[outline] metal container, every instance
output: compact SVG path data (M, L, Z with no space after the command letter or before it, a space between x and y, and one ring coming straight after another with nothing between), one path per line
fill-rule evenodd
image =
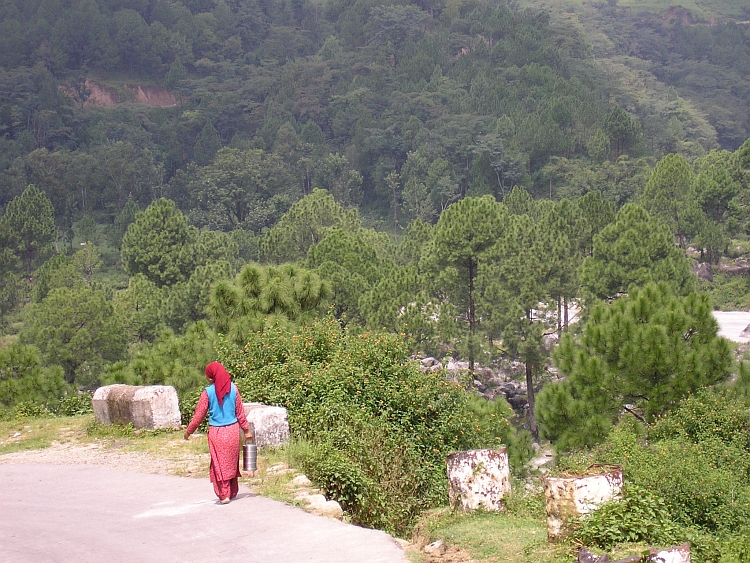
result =
M243 471L247 471L254 472L257 470L257 448L256 444L252 443L245 443L243 446Z

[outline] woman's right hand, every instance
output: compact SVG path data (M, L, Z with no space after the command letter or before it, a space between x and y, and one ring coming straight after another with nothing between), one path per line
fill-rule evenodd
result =
M248 432L246 432L245 435L245 440L247 441L251 441L253 440L253 436L252 433Z

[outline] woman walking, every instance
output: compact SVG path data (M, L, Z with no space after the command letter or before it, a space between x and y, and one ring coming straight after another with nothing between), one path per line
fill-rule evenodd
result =
M196 406L194 415L184 434L185 441L194 432L208 414L209 420L208 442L211 460L210 467L210 478L217 496L222 504L228 504L238 494L238 477L241 477L239 466L239 454L240 444L238 427L242 427L247 441L252 439L239 391L231 381L231 376L220 362L212 362L206 367L205 376L210 384L202 393Z

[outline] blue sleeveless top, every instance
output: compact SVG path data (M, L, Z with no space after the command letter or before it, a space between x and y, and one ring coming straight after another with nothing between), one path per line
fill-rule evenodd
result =
M219 406L214 384L206 388L209 401L209 426L227 426L238 422L235 409L236 397L237 392L234 384L232 382L230 390L223 398L223 403Z

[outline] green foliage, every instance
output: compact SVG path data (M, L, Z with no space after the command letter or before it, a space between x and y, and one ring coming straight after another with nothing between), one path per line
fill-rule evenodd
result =
M68 390L68 386L64 380L62 370L59 366L46 367L42 365L41 355L38 349L34 347L16 343L0 351L0 408L10 408L21 403L28 404L32 403L43 404L54 400L63 395Z
M477 333L479 318L477 307L479 296L475 285L482 265L489 259L486 254L501 236L506 226L507 208L489 195L479 198L466 198L452 205L442 213L433 231L433 237L420 262L420 269L434 276L433 293L437 296L446 295L456 309L465 313L462 319L465 328L461 331L464 335L464 356L468 357L471 370L478 353L478 340Z
M681 529L671 518L666 503L651 490L635 485L626 485L623 490L623 496L621 500L607 502L581 521L571 538L582 545L609 551L618 545L628 543L645 543L651 545L671 545L677 542Z
M593 253L584 260L580 272L581 281L585 289L597 297L603 299L613 298L622 293L627 293L631 288L644 286L650 282L666 282L679 294L690 292L695 282L690 270L690 264L681 251L675 247L672 236L666 227L653 218L642 208L634 204L627 204L617 214L615 222L605 227L593 239Z
M680 241L681 246L685 248L685 239L696 234L696 230L706 219L698 204L698 198L695 191L693 171L688 163L682 156L675 154L669 154L658 162L649 179L640 193L640 201L644 207L652 216L668 226L673 235Z
M6 224L15 237L15 244L12 249L22 262L25 268L26 275L30 277L32 270L52 253L52 244L55 234L55 224L52 204L47 196L33 185L29 185L20 195L12 199L8 204L0 221Z
M258 232L275 224L281 216L301 195L290 171L279 156L259 149L243 150L227 147L216 151L221 139L215 138L212 145L206 137L212 131L215 136L216 131L209 122L198 136L195 149L197 163L204 166L192 175L187 187L190 197L191 219L196 225L214 230L229 231L239 228Z
M710 296L713 309L722 311L743 310L750 308L750 280L745 276L738 276L716 271L712 282L701 282L701 289L707 292Z
M683 298L675 297L666 284L650 285L608 305L601 303L594 308L579 338L565 334L555 355L556 364L567 377L563 382L546 386L538 396L537 415L544 434L563 450L598 442L604 439L623 408L632 404L648 420L675 408L681 399L701 387L719 382L728 376L732 361L727 341L717 336L718 327L712 316L707 296L693 293Z
M16 418L38 418L47 417L51 414L48 408L43 404L32 401L22 401L17 403L12 410L13 416Z
M80 392L78 393L70 393L62 398L56 406L55 411L59 416L78 416L93 413L92 393L88 392Z
M164 199L155 200L144 212L138 213L134 222L129 225L122 240L121 256L123 267L128 274L133 275L140 273L159 287L171 285L180 281L186 281L195 266L194 245L198 235L197 230L187 224L187 219L175 206L174 202Z
M332 298L337 317L346 314L348 319L361 320L359 300L373 285L393 268L393 247L385 234L363 229L353 232L341 229L332 229L323 240L310 248L307 261L308 267L316 268L319 274L331 283L333 294Z
M162 384L174 386L181 401L190 393L200 389L205 380L202 373L206 365L215 359L214 344L216 337L203 321L189 326L184 335L177 336L167 331L160 334L153 344L148 344L134 353L128 363L118 362L108 367L102 376L102 384L122 383L132 385L147 385ZM195 397L196 403L199 393Z
M268 324L262 332L249 334L245 346L238 348L226 343L219 347L219 357L234 377L244 399L283 406L288 409L292 433L316 445L306 462L319 483L333 495L342 495L342 502L357 521L365 526L377 526L394 532L405 533L421 510L445 501L444 457L448 452L484 443L463 390L455 384L446 381L441 373L423 373L416 362L409 360L406 343L396 336L379 333L349 334L332 318L290 331L277 324Z
M119 360L125 357L127 339L121 320L114 314L112 306L103 291L86 287L58 288L53 290L39 303L31 304L26 313L26 329L21 335L21 341L36 345L42 353L45 363L62 365L67 382L76 382L87 387L95 387L105 363Z
M263 327L266 317L272 316L281 321L295 323L304 323L316 318L331 297L331 290L329 284L321 279L316 273L290 264L262 267L256 264L248 264L237 276L234 283L225 280L217 282L212 288L210 298L209 313L214 326L218 332L228 335L235 342L240 344L246 341L248 331L256 331Z
M747 460L748 444L747 431L750 419L743 401L730 391L712 391L706 390L685 399L680 406L648 427L648 443L639 437L628 427L622 426L615 429L596 453L596 460L622 464L626 481L651 490L665 502L672 519L681 526L723 538L744 532L750 512L750 466Z
M331 229L338 228L346 230L355 230L362 226L356 209L345 209L325 190L315 188L311 193L292 205L276 224L263 235L260 244L260 253L265 260L278 264L303 259L311 247L321 241Z
M532 458L534 454L532 436L528 431L515 428L510 421L513 417L513 410L506 400L501 397L489 401L480 396L476 395L469 395L468 401L469 407L476 417L480 435L488 447L498 447L503 445L507 446L510 465L513 473L520 476L524 475L526 465Z

